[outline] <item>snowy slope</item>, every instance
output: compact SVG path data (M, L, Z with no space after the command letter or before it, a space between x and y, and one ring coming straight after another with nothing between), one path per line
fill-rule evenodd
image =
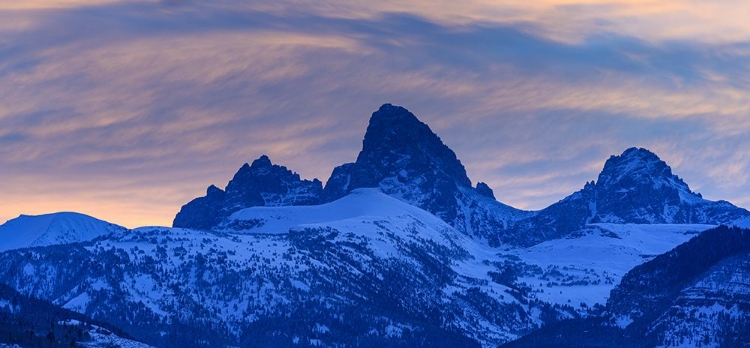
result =
M691 347L701 343L703 347L714 347L746 345L750 328L750 309L750 258L746 255L739 255L725 259L711 269L693 285L682 289L671 307L653 322L654 332L662 332L665 339L660 342L659 347Z
M232 233L254 233L277 234L286 233L293 229L324 226L338 227L350 222L356 223L365 220L385 220L396 219L407 216L427 224L430 230L449 230L450 226L430 213L385 194L375 188L364 189L355 189L351 194L330 203L314 206L255 207L242 210L235 213L222 223L220 231ZM456 235L451 238L460 238Z
M626 328L641 336L645 334L652 337L658 347L746 347L750 339L750 231L722 226L705 232L683 244L630 271L612 293L612 297L608 303L608 311L615 316L628 318L632 323Z
M490 250L431 214L373 189L359 189L338 201L319 206L253 207L235 213L222 231L208 232L174 228L141 228L90 243L66 245L40 250L8 252L0 256L0 277L19 290L116 325L140 340L157 345L185 337L159 336L157 332L171 332L169 324L176 317L198 336L196 340L228 341L241 346L249 344L246 337L263 337L284 346L296 341L320 340L326 346L354 344L352 333L386 346L396 346L430 337L433 346L471 346L472 339L490 347L516 337L541 323L537 317L518 313L531 313L535 304L524 303L522 296L514 296L509 286L491 280L487 272L498 270L493 264L471 254L478 250L487 250L486 257L494 257ZM294 319L296 324L292 326L282 324ZM347 317L342 328L341 315Z
M79 242L86 241L111 233L124 232L125 228L83 214L70 212L62 212L35 216L23 215L11 220L0 226L0 252L13 249Z
M511 249L508 253L528 270L520 279L533 289L534 295L545 302L578 306L583 303L590 307L595 304L605 304L610 292L625 274L634 267L687 241L700 232L713 227L713 225L679 224L607 224L589 224L589 229L569 238L552 240L526 248Z
M493 282L490 272L498 272L498 265L513 264L519 271L517 284L531 289L527 296L547 303L563 305L572 304L579 307L583 302L587 307L577 309L583 311L596 304L605 304L610 292L625 273L634 267L685 242L699 233L715 226L700 224L621 224L602 223L588 225L588 229L568 238L551 240L528 248L509 247L498 249L460 233L450 233L448 241L437 236L422 235L445 244L453 241L472 257L453 261L452 268L463 277L502 288L505 286ZM431 227L428 231L449 230L445 223L429 213L386 195L375 189L357 189L354 193L339 200L325 205L305 207L257 207L238 212L230 217L228 225L248 227L234 231L227 229L223 231L239 233L278 234L294 230L316 227L351 228L357 224L361 225L353 229L363 233L368 229L363 222L381 220L404 224L406 217L419 220ZM485 289L489 292L498 291L490 286Z

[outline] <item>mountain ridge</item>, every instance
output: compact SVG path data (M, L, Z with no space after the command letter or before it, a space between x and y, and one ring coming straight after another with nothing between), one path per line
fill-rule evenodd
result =
M681 224L728 224L750 216L750 212L725 201L710 201L693 192L683 180L672 173L671 168L655 154L647 149L633 147L625 150L621 155L612 155L606 162L596 181L587 182L584 188L543 209L529 219L518 221L501 242L527 246L550 239L561 238L577 231L592 223Z
M529 246L553 239L561 238L585 229L591 223L626 223L727 224L750 216L750 212L725 201L708 201L692 191L682 179L672 173L671 168L655 154L647 149L632 147L607 159L596 181L587 182L582 189L539 211L524 211L500 202L486 183L478 182L474 187L463 165L456 155L429 127L405 108L384 103L371 117L356 161L335 167L324 187L318 179L304 180L285 167L273 164L265 154L252 163L243 165L224 190L209 185L206 196L198 198L185 205L177 215L173 226L209 230L218 226L235 211L254 206L313 205L336 200L359 188L377 188L387 194L428 211L468 235L485 240L492 246L509 245Z
M251 164L246 163L239 168L224 190L212 185L208 187L205 196L196 198L184 205L176 215L173 222L173 227L192 228L203 230L208 230L217 225L225 218L237 211L246 208L256 206L303 205L313 205L322 203L323 189L322 184L318 179L308 180L301 179L299 175L283 166L273 164L267 155L262 155Z

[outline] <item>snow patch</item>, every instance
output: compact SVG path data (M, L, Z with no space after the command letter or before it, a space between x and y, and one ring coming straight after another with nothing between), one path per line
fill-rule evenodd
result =
M624 315L620 315L615 318L615 325L623 329L624 329L631 324L634 320L629 316Z

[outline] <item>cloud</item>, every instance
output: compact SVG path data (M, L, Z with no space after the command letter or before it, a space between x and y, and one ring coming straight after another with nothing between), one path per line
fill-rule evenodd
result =
M698 40L709 43L747 41L750 37L750 26L746 20L750 14L750 5L742 1L718 1L714 2L673 0L662 1L652 0L628 0L615 2L598 0L572 1L568 0L516 1L469 0L458 3L454 1L346 1L331 0L310 2L293 0L269 3L231 1L211 1L209 6L215 9L229 9L237 11L255 11L285 15L313 15L328 18L339 18L359 20L374 20L386 14L405 14L426 19L444 26L471 26L478 23L492 26L501 25L521 26L527 32L559 41L571 43L584 41L587 37L601 33L613 33L655 42L667 40Z
M122 0L26 0L22 1L10 0L0 0L0 10L3 11L32 10L55 9L59 9L72 8L84 6L95 6L122 2Z
M591 2L578 7L558 2L521 3L471 2L463 7L444 2L406 4L400 11L393 3L351 2L337 7L335 2L294 3L189 2L175 6L154 2L104 4L79 1L62 10L14 9L18 24L0 25L0 143L1 191L9 194L0 207L5 214L40 213L39 209L78 210L89 203L96 216L125 224L168 224L180 205L201 194L209 184L225 185L240 165L263 154L308 178L326 179L335 165L355 160L370 113L385 101L403 105L432 127L457 153L474 181L488 181L504 203L537 210L582 187L584 182L595 179L606 158L634 145L649 147L675 167L675 171L710 198L739 198L750 186L745 175L750 159L742 156L747 146L750 75L749 44L724 35L720 26L705 28L723 40L705 40L699 35L656 32L652 38L619 22L630 15L648 24L681 5L653 3L606 5ZM573 23L559 35L549 31L567 15Z

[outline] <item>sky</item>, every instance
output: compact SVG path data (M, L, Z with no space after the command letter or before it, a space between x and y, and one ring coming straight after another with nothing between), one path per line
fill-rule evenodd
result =
M726 200L750 209L750 11L750 1L658 0L426 1L234 1L0 0L0 220L59 211L76 211L128 227L169 224L182 205L203 194L211 183L223 188L240 166L265 154L305 178L326 181L335 166L356 160L370 115L384 102L404 106L432 128L461 160L473 182L488 182L498 200L521 209L540 210L595 180L606 159L636 145L654 151L694 190L710 200Z

